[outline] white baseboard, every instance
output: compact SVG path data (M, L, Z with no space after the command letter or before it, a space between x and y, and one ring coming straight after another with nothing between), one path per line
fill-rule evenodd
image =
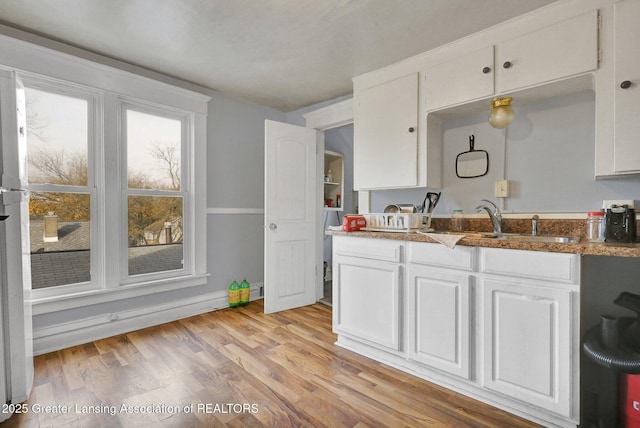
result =
M224 290L168 303L101 315L39 328L33 331L33 347L34 355L39 355L113 336L153 326L228 307L228 292ZM252 284L251 291L252 300L261 299L260 290L262 283Z

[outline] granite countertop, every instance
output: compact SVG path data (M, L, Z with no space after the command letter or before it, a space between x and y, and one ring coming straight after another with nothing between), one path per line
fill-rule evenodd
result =
M580 237L579 243L564 243L532 242L466 236L458 241L456 245L536 251L608 256L640 257L640 238L636 238L636 243L590 243L586 237L586 220L566 219L539 219L538 224L538 234L544 236L563 236ZM327 231L326 233L332 235L344 235L368 238L399 240L436 243L437 241L426 235L415 233L376 232L355 232ZM504 233L516 233L526 235L531 234L531 221L527 219L504 219L502 227ZM463 230L483 232L491 232L491 222L487 219L464 219ZM431 223L431 227L438 231L451 230L450 219L442 218L434 218ZM640 221L637 228L640 232Z

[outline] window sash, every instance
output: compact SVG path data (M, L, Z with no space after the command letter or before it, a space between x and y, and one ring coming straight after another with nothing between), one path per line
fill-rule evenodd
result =
M119 133L121 153L120 161L121 167L120 180L122 184L121 189L121 235L120 256L121 276L120 280L123 285L128 285L146 281L151 281L194 274L194 262L193 201L190 191L191 187L192 163L190 159L190 155L193 149L193 115L164 106L160 106L127 98L122 98L119 103L120 132ZM176 197L182 197L183 203L183 264L181 269L130 275L129 270L128 225L128 201L131 196ZM128 183L129 170L128 166L127 115L128 110L180 121L181 125L180 157L181 161L180 170L180 190L152 189L129 188Z
M96 187L97 178L102 172L102 160L100 148L102 141L102 93L92 88L22 72L20 77L25 87L54 94L85 100L87 104L87 184L83 186L77 186L49 184L29 184L25 187L32 192L79 193L88 194L90 198L90 281L60 285L31 290L31 298L36 299L42 299L84 292L102 288L104 284L103 277L103 265L102 261L104 249L98 242L101 238L101 231L102 217L100 211L103 190Z

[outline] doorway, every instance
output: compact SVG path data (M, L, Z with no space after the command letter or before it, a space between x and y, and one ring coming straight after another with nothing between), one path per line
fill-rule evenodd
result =
M321 303L332 306L332 238L323 233L330 226L339 226L342 222L342 217L346 214L357 213L357 196L353 189L353 124L349 124L324 131L325 150L336 152L343 155L343 194L339 210L324 210L323 217L324 222L322 230L323 254L323 296L320 300Z
M326 133L332 130L350 126L351 154L350 158L344 160L345 168L345 177L349 176L351 181L348 187L345 181L344 189L346 194L348 189L353 189L353 143L353 112L354 108L353 97L303 114L307 128L312 128ZM324 220L326 216L319 216L317 227L316 263L319 269L323 269L323 265L325 236L324 232L326 228ZM326 301L331 302L331 297L325 298L325 275L318 275L316 285L317 297L317 301ZM341 203L346 207L350 207L354 205L354 200L358 200L363 197L362 193L369 193L367 192L361 192L357 195L350 191L350 202L344 201ZM324 156L317 156L318 160L318 171L324 171ZM320 152L324 152L325 147L324 140ZM319 174L317 179L321 180L324 178ZM347 173L347 163L350 167ZM368 197L366 202L368 205Z

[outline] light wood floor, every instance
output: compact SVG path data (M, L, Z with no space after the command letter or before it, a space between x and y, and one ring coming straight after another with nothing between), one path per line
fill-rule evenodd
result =
M257 301L244 308L221 310L35 357L35 381L32 395L27 403L30 413L14 416L2 426L39 427L197 427L202 426L269 427L401 427L532 427L536 425L335 346L335 336L331 331L331 308L321 304L264 316L262 301ZM69 413L53 413L67 409Z

